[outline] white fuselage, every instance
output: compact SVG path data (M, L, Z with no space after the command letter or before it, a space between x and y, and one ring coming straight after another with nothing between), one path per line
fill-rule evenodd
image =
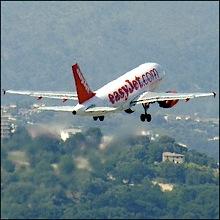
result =
M95 116L97 113L89 113L84 111L90 107L115 107L120 111L125 110L131 107L131 102L136 98L145 92L150 91L154 91L158 86L165 74L165 72L159 64L155 63L144 63L121 76L105 85L96 91L96 95L87 101L82 104L77 104L74 109L78 115L91 115Z

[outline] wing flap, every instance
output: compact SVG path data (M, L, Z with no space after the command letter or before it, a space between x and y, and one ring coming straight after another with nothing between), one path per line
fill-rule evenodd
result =
M217 93L211 92L213 93L169 93L161 92L163 93L150 92L146 92L141 95L135 100L132 101L131 104L137 104L152 103L158 101L178 100L188 100L194 98L203 97L214 96L215 98L216 94Z

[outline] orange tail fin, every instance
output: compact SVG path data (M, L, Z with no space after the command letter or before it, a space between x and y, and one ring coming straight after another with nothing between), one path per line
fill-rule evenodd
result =
M81 104L86 101L93 97L95 94L89 87L84 77L83 76L77 63L72 66L73 75L75 80L75 84L77 92L79 104Z

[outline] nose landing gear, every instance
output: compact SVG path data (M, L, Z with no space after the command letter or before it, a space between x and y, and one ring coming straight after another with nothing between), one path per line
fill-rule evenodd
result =
M151 115L149 114L147 114L147 109L149 108L149 104L142 104L143 108L144 108L145 114L141 114L140 116L140 120L144 122L146 119L148 123L149 122L151 121Z

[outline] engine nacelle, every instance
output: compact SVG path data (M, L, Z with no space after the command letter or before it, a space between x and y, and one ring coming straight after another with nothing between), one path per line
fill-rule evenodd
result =
M165 108L170 108L177 104L177 102L180 100L169 100L165 101L158 101L160 107Z
M158 101L160 107L165 108L170 108L174 106L178 103L179 100L178 99L176 100L172 100L162 101ZM167 93L178 93L175 91L167 91Z

